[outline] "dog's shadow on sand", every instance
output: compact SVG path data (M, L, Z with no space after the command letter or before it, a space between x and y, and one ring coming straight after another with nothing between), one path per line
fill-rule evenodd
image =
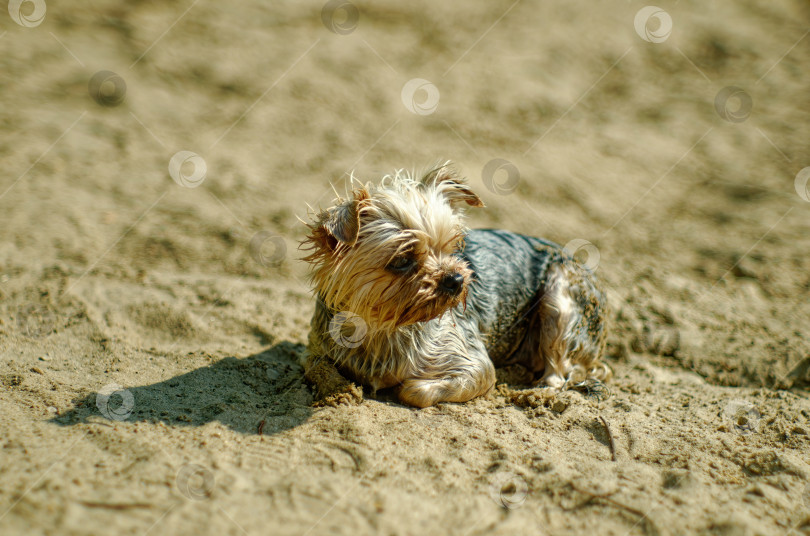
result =
M51 420L55 423L65 426L89 422L114 423L118 421L162 422L175 426L200 426L217 421L240 433L270 435L301 425L312 414L310 389L305 385L299 357L305 346L284 341L262 352L244 358L226 357L208 365L154 384L141 386L109 385L99 391L74 401L73 408Z

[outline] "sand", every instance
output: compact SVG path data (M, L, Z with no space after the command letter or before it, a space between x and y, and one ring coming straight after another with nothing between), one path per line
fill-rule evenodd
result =
M20 24L0 12L0 162L0 349L0 534L386 534L793 534L810 532L810 404L807 385L810 353L810 205L800 171L810 165L808 85L810 7L805 2L668 2L637 32L633 22L644 2L368 2L338 14L327 30L320 2L49 2L42 22L25 3ZM606 401L569 391L557 396L521 385L519 371L505 371L493 395L470 402L416 410L367 394L361 404L316 407L299 363L314 305L298 247L308 206L327 206L351 170L366 181L399 167L421 167L440 159L453 159L488 206L469 212L471 226L506 228L584 247L578 254L606 284L612 304L608 362L616 374Z

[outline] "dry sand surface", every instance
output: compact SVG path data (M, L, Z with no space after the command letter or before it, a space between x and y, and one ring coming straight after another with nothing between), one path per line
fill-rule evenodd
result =
M361 2L330 15L322 2L209 1L36 1L47 8L43 21L27 1L18 22L0 11L0 215L0 534L457 535L506 534L810 534L810 403L807 386L810 351L810 200L800 170L810 165L810 6L805 0L665 2L633 24L644 3L619 1ZM559 241L589 240L577 258L592 265L610 291L612 306L608 361L616 373L607 401L569 391L557 396L521 384L519 371L509 371L493 394L471 402L416 410L368 394L360 405L317 408L298 364L314 305L298 249L308 205L327 207L351 170L368 181L398 167L422 167L441 158L454 159L488 206L469 213L471 226L506 228ZM170 159L181 150L197 154L192 158L170 177ZM483 168L495 158L511 162L488 181ZM98 71L103 82L94 100L88 86ZM404 86L424 78L411 100Z

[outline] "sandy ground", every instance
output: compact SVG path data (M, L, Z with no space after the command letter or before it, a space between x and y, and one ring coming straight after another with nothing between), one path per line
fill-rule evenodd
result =
M802 1L665 2L636 29L640 2L374 2L330 14L321 2L184 1L50 2L41 22L31 3L23 4L20 23L0 12L0 215L0 534L386 534L783 534L810 533L810 407L806 361L810 356L810 205L799 171L810 165L809 5ZM299 250L307 204L327 206L350 170L367 180L398 167L423 166L441 158L455 160L488 206L470 213L471 225L506 228L559 241L589 240L578 259L592 263L610 291L612 396L603 402L573 392L553 397L510 380L485 399L418 410L370 397L358 406L315 408L298 364L313 306ZM512 163L490 179L482 170L495 158ZM199 155L169 171L170 159L181 150ZM415 78L426 80L413 95L402 89Z

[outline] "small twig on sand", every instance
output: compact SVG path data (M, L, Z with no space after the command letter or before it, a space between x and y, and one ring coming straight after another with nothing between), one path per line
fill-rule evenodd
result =
M600 418L604 426L609 439L609 443L611 452L611 457L612 461L616 461L616 452L615 441L608 422L604 417L600 415Z
M265 420L263 419L258 425L257 432L259 436L262 436L263 434L263 429L265 425Z

